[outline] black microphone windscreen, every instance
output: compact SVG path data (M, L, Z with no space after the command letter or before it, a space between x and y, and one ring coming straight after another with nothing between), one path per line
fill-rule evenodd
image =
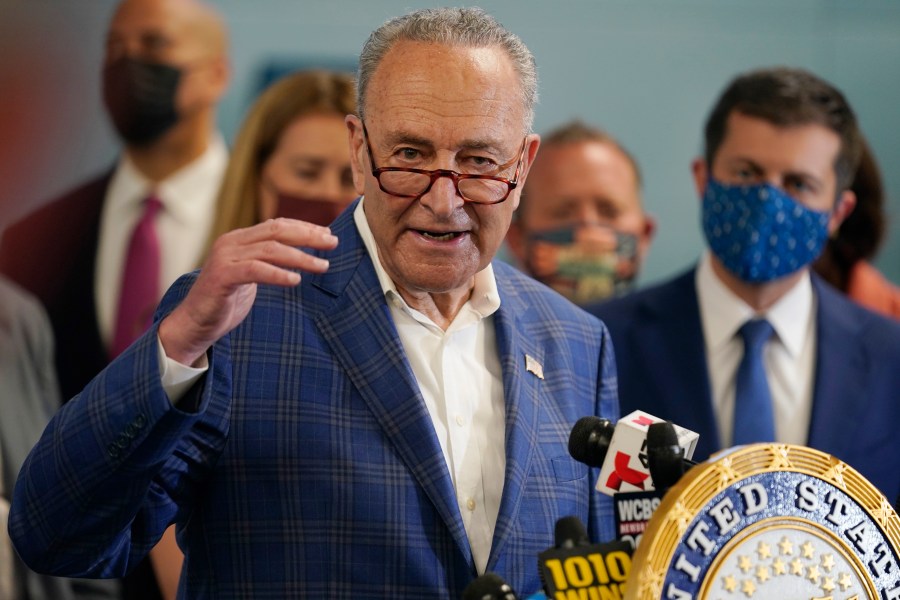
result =
M665 421L649 424L647 435L647 448L660 448L666 446L678 446L678 438L677 433L672 423Z
M684 450L678 443L677 433L672 423L664 421L652 424L648 427L647 438L647 454L648 468L652 481L657 489L664 490L676 483L684 473L685 469Z
M516 594L505 580L497 574L488 572L478 577L469 584L463 592L462 600L517 600Z
M576 516L566 516L558 520L555 525L555 546L558 548L569 548L591 544L584 525L580 519Z
M601 468L603 463L613 435L615 428L611 421L594 416L587 416L581 418L577 421L570 434L568 448L571 456L576 460L592 467Z

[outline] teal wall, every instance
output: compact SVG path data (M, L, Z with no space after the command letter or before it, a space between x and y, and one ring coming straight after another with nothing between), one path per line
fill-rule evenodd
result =
M891 279L900 283L900 199L900 2L888 0L544 0L486 0L481 4L525 40L536 56L542 86L535 127L540 132L576 116L603 126L620 138L638 158L646 177L645 205L659 220L658 234L643 275L644 284L665 277L695 261L703 245L698 224L698 203L689 175L689 162L699 152L702 122L715 96L735 73L754 67L780 64L807 67L841 87L854 105L885 173L894 227L877 263ZM21 152L0 154L0 226L113 161L115 144L100 109L98 71L105 25L114 4L111 0L0 0L0 126L13 127ZM285 59L338 64L353 61L367 34L383 20L412 8L437 4L413 0L213 0L231 24L235 81L220 113L221 126L230 140L245 110L264 62Z

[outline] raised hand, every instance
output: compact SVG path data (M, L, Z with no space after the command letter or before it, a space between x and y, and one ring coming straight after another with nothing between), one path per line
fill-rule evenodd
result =
M178 307L160 323L159 336L167 356L183 364L192 365L218 340L237 326L247 315L255 299L257 286L261 283L288 287L299 284L301 277L297 270L315 273L324 272L328 267L328 261L308 254L294 246L325 250L335 249L338 241L327 228L296 220L283 218L270 220L254 226L229 232L217 239L192 288Z

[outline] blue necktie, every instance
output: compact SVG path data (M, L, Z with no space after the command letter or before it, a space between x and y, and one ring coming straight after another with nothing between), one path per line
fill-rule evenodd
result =
M735 404L733 430L733 445L775 441L775 434L772 401L763 360L763 351L765 343L771 336L774 330L769 322L763 319L755 319L746 322L738 331L744 342L744 355L737 370Z

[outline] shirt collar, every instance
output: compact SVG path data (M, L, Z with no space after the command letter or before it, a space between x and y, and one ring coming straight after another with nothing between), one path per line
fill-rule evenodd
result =
M414 310L405 302L397 289L395 284L383 267L378 256L377 247L364 211L364 198L361 198L353 214L354 220L376 272L382 290L388 301L398 300L410 310ZM490 263L475 275L473 288L471 296L464 306L473 311L481 318L487 317L494 313L500 307L500 298L492 266Z
M201 202L185 202L183 199L192 197L209 189L209 181L220 180L228 162L228 149L220 133L215 133L203 154L168 177L155 185L142 175L128 156L123 155L113 175L108 196L121 208L142 202L153 189L163 205L167 214L179 221L187 223L197 222L198 217L196 213L208 210L208 204Z
M721 282L712 269L709 252L703 254L695 278L705 342L709 352L715 352L732 340L743 323L757 315L755 311ZM804 270L802 277L786 294L761 315L770 322L778 337L789 353L795 357L801 352L810 328L814 326L815 299L808 270Z

